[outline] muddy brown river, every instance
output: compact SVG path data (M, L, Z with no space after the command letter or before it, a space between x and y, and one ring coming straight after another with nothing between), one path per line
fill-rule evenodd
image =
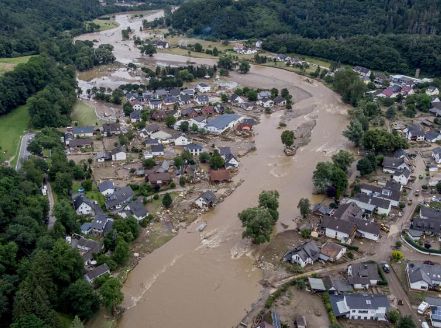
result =
M123 304L127 309L119 323L124 328L140 327L225 328L236 326L249 308L259 297L261 289L259 281L262 277L261 271L254 266L253 247L241 238L242 228L237 216L240 211L256 204L259 193L263 190L278 190L280 194L280 219L277 226L278 231L294 227L293 218L298 215L297 203L303 196L311 199L312 187L312 174L317 162L327 160L335 152L348 146L341 133L347 123L347 108L340 100L339 96L318 82L309 83L305 77L283 70L252 65L249 75L232 74L230 79L242 85L263 88L288 88L293 96L295 103L292 110L299 115L288 122L288 127L294 129L306 121L317 120L309 144L299 149L294 157L284 156L278 126L282 116L282 112L262 116L261 122L255 129L256 151L241 159L240 172L234 179L244 181L236 191L212 211L201 218L209 223L203 234L205 239L196 231L197 221L166 244L143 258L129 275L123 289L125 299ZM115 17L121 26L113 30L80 36L84 39L95 39L102 43L117 43L115 54L119 62L126 63L141 57L135 48L128 51L130 42L121 42L120 30L129 25L136 31L136 21L123 14ZM181 64L188 61L189 57L158 53L150 60L164 64ZM194 63L215 64L215 60L190 58ZM162 13L155 13L154 18Z

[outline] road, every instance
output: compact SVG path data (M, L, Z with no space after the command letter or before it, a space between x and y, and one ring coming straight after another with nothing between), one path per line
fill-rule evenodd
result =
M15 169L18 171L21 168L22 162L26 160L30 155L29 151L27 149L28 145L35 135L35 133L26 133L26 134L22 136L20 144L19 152L17 160Z
M49 212L48 229L51 230L55 224L56 218L53 213L54 213L54 209L55 203L54 195L50 184L48 181L47 186L47 193L49 204Z

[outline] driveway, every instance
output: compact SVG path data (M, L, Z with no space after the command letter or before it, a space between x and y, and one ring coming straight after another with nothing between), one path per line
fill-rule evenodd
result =
M20 144L19 152L15 168L17 171L20 170L22 164L30 155L29 150L28 152L27 148L29 144L32 140L35 135L35 133L26 133L26 134L22 136Z

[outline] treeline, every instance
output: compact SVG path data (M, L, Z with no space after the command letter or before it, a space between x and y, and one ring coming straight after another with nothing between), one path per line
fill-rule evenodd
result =
M328 1L322 0L311 2L307 0L270 1L256 0L235 1L231 0L212 0L206 1L194 0L185 3L166 20L175 29L203 37L227 39L264 38L263 48L275 52L290 52L321 57L348 64L366 66L374 69L392 72L410 72L420 67L424 73L441 74L441 63L438 56L441 48L441 22L440 18L441 0L406 1L394 0L385 1L377 0L362 1L358 0Z
M338 62L353 65L359 65L382 71L393 72L405 72L413 75L416 68L420 68L423 73L433 75L441 75L441 62L438 57L441 50L441 36L437 35L424 36L418 35L398 35L356 36L344 39L310 39L302 37L298 35L286 34L281 35L273 35L265 39L263 45L265 49L274 52L284 53L289 52L319 57L328 59Z

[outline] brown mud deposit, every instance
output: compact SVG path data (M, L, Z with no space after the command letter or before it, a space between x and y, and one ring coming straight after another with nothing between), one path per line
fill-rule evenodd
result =
M280 219L277 226L277 232L296 228L294 218L298 216L297 202L303 197L311 198L313 187L311 182L313 170L318 162L328 160L333 153L348 146L341 133L347 123L347 107L340 100L339 96L318 82L309 83L303 77L287 71L268 67L252 66L249 74L232 74L228 79L242 85L258 88L288 88L294 99L292 118L285 118L288 129L304 131L306 146L300 147L294 157L284 156L280 136L279 122L285 114L281 112L261 116L260 124L255 127L255 142L256 150L241 158L239 174L234 178L234 182L244 181L234 192L213 210L200 218L209 223L202 234L196 231L197 221L180 231L172 240L143 258L129 275L123 289L125 297L123 305L126 311L119 323L120 327L234 327L244 316L252 303L256 301L263 290L261 285L262 271L255 266L254 249L249 242L241 238L243 229L236 215L244 209L256 205L258 194L263 190L278 190L280 194ZM82 39L96 39L101 42L114 44L117 61L126 64L133 61L155 64L170 64L183 65L189 62L212 65L216 60L196 58L160 53L151 58L142 59L131 41L121 41L120 30L130 25L138 35L140 22L128 19L128 15L117 15L116 21L121 25L115 29L80 37Z

